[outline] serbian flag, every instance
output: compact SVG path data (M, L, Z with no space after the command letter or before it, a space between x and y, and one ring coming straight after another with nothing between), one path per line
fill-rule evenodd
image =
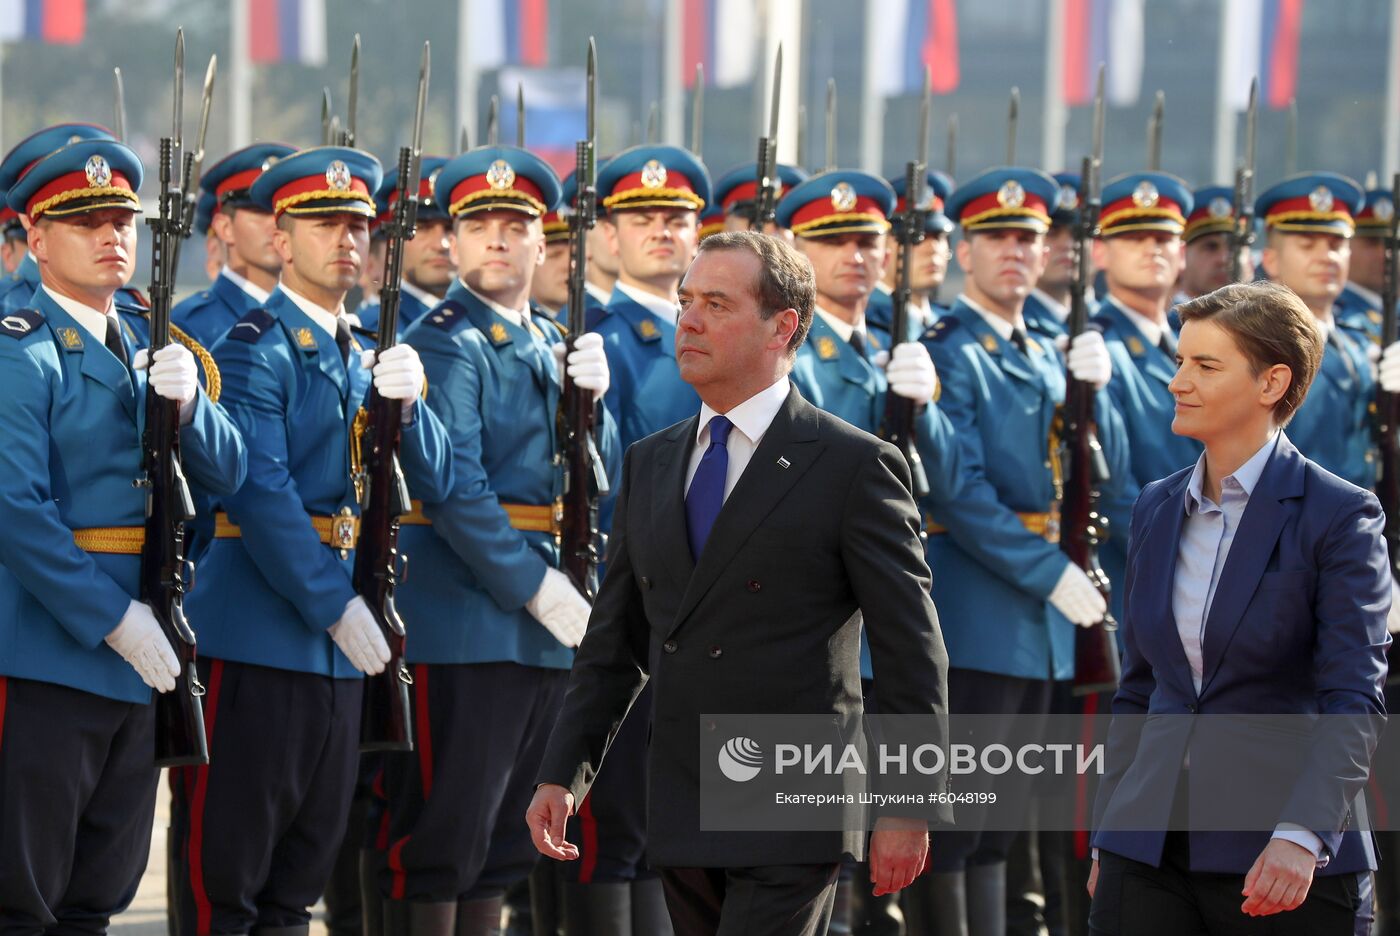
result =
M525 103L526 147L551 165L562 177L574 169L577 142L586 135L586 75L582 68L535 69L506 67L499 72L498 84L507 100L513 99L517 86L523 93ZM500 140L513 145L517 138L517 109L513 104L502 108L500 115Z
M1278 110L1287 107L1296 94L1299 44L1304 0L1224 0L1228 5L1226 12L1226 33L1229 38L1226 67L1227 87L1231 102L1236 110L1247 109L1249 85L1255 75L1259 78L1261 104Z
M475 68L488 69L511 65L542 67L548 63L549 0L462 0L459 10L468 24L469 62Z
M945 94L957 89L960 78L958 50L956 4L953 0L865 0L877 4L869 21L875 31L873 47L879 51L874 91L885 97L919 92L922 87L925 67L930 70L931 88L934 93Z
M320 66L326 63L326 23L325 0L248 0L249 30L249 58L256 63L295 62L310 66Z
M682 78L686 88L693 88L697 63L703 65L706 85L722 88L740 87L753 82L756 76L758 52L757 47L758 28L756 6L752 0L681 0L682 30Z
M0 41L35 41L57 44L79 44L85 38L86 0L0 0Z
M1065 0L1063 97L1067 106L1092 104L1099 63L1105 64L1105 93L1108 103L1118 106L1130 106L1136 103L1140 95L1145 53L1143 0Z

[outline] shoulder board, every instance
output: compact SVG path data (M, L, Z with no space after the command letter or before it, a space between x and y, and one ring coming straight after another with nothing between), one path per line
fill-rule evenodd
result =
M632 324L633 328L641 341L648 342L660 341L661 336L661 331L649 314Z
M938 319L924 334L923 340L941 342L953 333L961 328L962 324L960 319L950 316Z
M262 308L256 308L244 315L227 334L227 339L243 341L249 343L257 343L269 331L276 320L274 316Z
M567 338L569 333L566 325L561 322L543 314L536 314L534 318L537 324L544 328L552 328L562 338Z
M371 341L377 345L378 339L378 332L358 325L351 325L351 333Z
M33 308L21 308L0 318L0 334L15 339L24 338L44 322L45 316L40 310Z
M445 300L427 314L423 320L428 325L444 331L452 331L463 321L468 319L465 306L453 300Z
M124 288L120 294L130 298L131 302L126 304L134 308L148 311L151 306L150 301L147 296L138 289L132 288Z

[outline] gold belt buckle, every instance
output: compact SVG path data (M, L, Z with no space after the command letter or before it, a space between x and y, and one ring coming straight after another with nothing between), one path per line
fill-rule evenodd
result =
M340 550L342 558L347 558L349 550L353 549L356 544L357 519L348 506L341 508L338 514L332 517L331 530L331 546Z

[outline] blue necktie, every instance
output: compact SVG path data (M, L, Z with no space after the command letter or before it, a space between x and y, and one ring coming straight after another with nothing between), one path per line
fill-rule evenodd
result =
M715 415L709 423L710 443L701 460L686 496L686 512L688 527L688 537L693 559L698 560L723 504L728 465L727 437L733 425L725 416Z

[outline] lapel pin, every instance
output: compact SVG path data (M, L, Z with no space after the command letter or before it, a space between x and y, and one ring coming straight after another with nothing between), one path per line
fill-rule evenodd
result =
M781 467L785 469L790 467L790 461L785 457L780 456L776 463Z

